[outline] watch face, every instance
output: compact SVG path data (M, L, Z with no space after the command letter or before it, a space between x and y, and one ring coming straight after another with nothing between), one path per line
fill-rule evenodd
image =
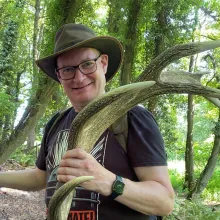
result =
M119 181L115 181L113 188L113 192L114 191L121 195L123 193L124 187L124 183Z

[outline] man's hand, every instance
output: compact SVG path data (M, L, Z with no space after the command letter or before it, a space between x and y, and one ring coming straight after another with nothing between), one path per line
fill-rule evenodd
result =
M78 148L75 148L75 149L67 151L60 162L60 164L57 172L58 176L57 177L58 181L63 182L67 182L72 179L76 177L83 176L94 176L94 179L85 183L81 184L81 186L88 190L90 190L98 192L106 196L110 195L112 190L112 185L115 179L115 174L114 174L106 169L99 163L96 160L92 155Z

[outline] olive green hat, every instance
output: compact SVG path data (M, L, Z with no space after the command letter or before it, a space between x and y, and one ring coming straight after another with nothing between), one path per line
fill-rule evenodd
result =
M56 67L56 63L57 57L61 54L74 48L78 48L87 47L94 48L103 53L108 55L109 62L108 63L108 67L106 75L106 81L110 80L118 70L122 61L123 53L122 45L116 38L109 36L97 36L91 29L86 26L81 24L76 24L70 23L62 26L57 32L55 37L55 41L54 54L43 58L36 61L36 63L40 69L44 71L50 77L59 82L57 75L55 71Z

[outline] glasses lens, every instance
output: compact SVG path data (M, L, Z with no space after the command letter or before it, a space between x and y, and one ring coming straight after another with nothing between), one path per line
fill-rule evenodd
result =
M89 61L87 61L83 63L82 62L79 66L80 71L84 74L90 74L96 71L97 65L96 67L96 62L93 60Z
M76 69L73 67L65 67L61 69L60 68L59 72L62 79L69 79L73 77L74 77L74 76Z

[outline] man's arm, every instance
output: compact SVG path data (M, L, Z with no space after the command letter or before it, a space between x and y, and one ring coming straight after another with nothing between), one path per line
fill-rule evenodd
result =
M1 172L0 175L0 187L4 187L16 189L20 190L31 191L35 191L43 189L46 187L46 171L41 170L37 167L33 169L19 171L9 172Z
M160 215L162 216L170 214L173 209L174 203L174 192L169 179L168 170L166 166L153 166L149 167L138 167L134 168L136 174L140 182L135 182L124 178L125 185L124 192L121 196L118 196L115 200L137 211L147 215ZM60 163L60 166L57 173L58 175L57 177L60 182L66 182L76 177L81 176L94 176L96 179L81 184L85 189L95 191L100 193L105 196L109 196L112 191L112 186L117 176L99 164L93 156L78 148L66 152L63 158Z
M172 212L174 204L174 192L169 178L167 166L152 166L150 167L140 167L134 168L136 174L140 182L134 182L124 178L125 187L123 195L116 198L116 202L117 201L139 212L150 215L160 215L162 216L170 214Z

